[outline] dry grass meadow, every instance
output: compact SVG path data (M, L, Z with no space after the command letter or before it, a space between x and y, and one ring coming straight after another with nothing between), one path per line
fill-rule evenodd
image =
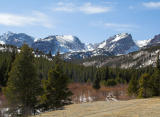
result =
M90 103L74 104L66 106L65 106L64 110L60 110L49 112L44 113L40 115L34 116L37 117L160 117L160 98L152 98L148 99L136 99L125 101L120 101L116 102L110 101L111 102L103 101L98 101Z

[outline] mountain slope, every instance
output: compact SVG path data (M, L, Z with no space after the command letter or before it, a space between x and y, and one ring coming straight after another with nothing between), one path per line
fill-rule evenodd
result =
M157 35L152 39L151 40L147 45L148 46L154 46L160 44L160 34L158 35Z
M151 39L147 40L140 40L136 42L137 46L142 47L147 46L151 40Z
M33 44L34 40L34 38L30 36L25 34L26 33L18 33L6 32L8 33L4 33L4 34L0 36L0 44L4 44L13 45L19 47L23 45L25 43L29 45L30 46Z
M38 49L44 52L44 53L48 53L50 51L53 53L51 54L56 54L59 50L61 54L62 53L77 51L81 51L85 50L85 46L77 37L69 35L56 35L54 36L50 36L43 39L38 40L33 43L32 46L34 49Z
M143 49L153 47L151 46L155 46L160 45L160 34L155 36L153 39L148 40L138 41L136 44L133 40L131 34L125 33L123 33L115 35L100 43L92 44L85 44L80 41L79 38L76 37L71 35L55 35L46 37L46 38L34 40L36 39L24 33L17 33L7 32L0 36L0 44L4 44L13 45L19 47L20 47L25 43L36 50L37 49L47 54L51 51L53 55L57 53L58 51L63 54L63 58L66 60L70 60L81 59L91 58L95 56L118 56L128 54L128 53L137 51L141 48Z
M136 44L140 47L148 48L146 47L148 47L160 45L160 33L159 35L155 35L154 38L146 40L141 40L136 42Z
M158 52L160 52L160 46L153 46L155 47L151 47L146 49L142 49L138 51L130 53L125 55L117 56L99 56L86 59L78 62L78 63L83 65L86 66L95 66L99 67L106 66L114 67L127 68L137 68L146 67L152 65L150 66L155 66L156 64Z
M124 34L118 34L106 40L101 43L94 45L88 45L88 51L82 52L73 52L67 53L64 55L64 59L68 60L68 59L72 60L70 59L79 59L90 58L90 57L102 55L103 56L111 56L116 55L127 54L131 52L138 51L139 49L139 48L135 43L133 40L131 35L127 33L122 33Z
M106 50L107 51L112 52L116 55L121 54L126 54L130 52L137 51L139 48L135 43L132 38L131 34L125 33L121 33L123 34L118 34L112 37L111 37L99 45L98 48L102 48Z

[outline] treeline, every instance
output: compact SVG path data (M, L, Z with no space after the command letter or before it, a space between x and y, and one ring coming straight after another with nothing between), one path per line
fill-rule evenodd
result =
M124 83L129 83L130 79L133 77L137 78L138 79L142 74L147 73L151 75L153 74L155 70L154 68L150 66L145 68L135 69L130 68L130 69L111 68L110 68L106 66L100 68L94 67L96 66L85 67L82 65L75 64L71 62L69 62L61 61L63 65L62 64L63 67L61 69L65 75L66 74L69 78L70 82L77 82L84 83L89 82L93 83L96 79L96 78L100 79L101 84L106 85L110 85L110 83L107 83L108 80L108 82L112 82L111 84ZM36 50L35 55L39 57L35 57L34 56L35 61L34 59L35 66L37 70L38 77L40 80L47 79L48 77L48 72L53 66L54 68L54 62L52 62L54 59L55 58L50 55L52 54L45 55L48 57L44 57L44 55L43 54L39 54L37 49L37 51ZM8 79L8 74L11 68L11 66L15 58L17 52L15 51L8 51L10 50L4 52L0 52L0 85L2 86L6 86L6 83Z
M153 74L155 70L154 68L150 66L145 68L135 69L130 68L130 69L110 68L106 66L100 68L94 67L96 66L85 67L82 65L75 64L71 62L69 62L61 61L63 67L61 69L65 75L66 74L69 78L70 82L76 82L85 83L89 82L93 83L97 78L100 79L100 84L105 85L110 85L109 81L110 82L113 82L110 84L118 84L129 83L129 82L132 77L136 77L138 80L143 73L147 73L151 75ZM15 51L8 51L10 50L4 52L0 52L0 84L2 87L7 85L6 84L8 79L8 74L11 68L11 66L15 58L17 52ZM48 78L48 72L51 68L55 66L53 60L55 59L49 53L46 58L43 54L39 55L36 50L35 55L39 57L34 57L34 61L36 69L37 69L38 79L42 80ZM108 84L107 82L108 80Z

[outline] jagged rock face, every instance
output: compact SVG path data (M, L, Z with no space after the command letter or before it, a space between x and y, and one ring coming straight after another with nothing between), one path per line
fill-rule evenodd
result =
M149 45L155 45L160 44L160 34L158 35L157 35L152 39L151 40L148 44Z
M159 46L160 44L160 34L158 35L156 35L153 39L143 40L137 41L137 45L143 49L146 48L153 46Z
M64 59L71 59L73 58L82 59L91 57L96 56L102 55L103 56L110 56L123 54L127 54L131 52L133 52L139 50L139 48L135 43L133 40L131 35L126 33L122 34L119 34L109 38L109 39L106 40L101 43L93 45L94 44L90 44L86 47L89 48L86 52L77 53L79 52L73 53L69 53L65 54Z
M44 53L48 53L50 51L53 53L51 54L56 54L59 50L61 54L62 53L77 51L81 51L85 49L85 44L81 43L81 42L77 37L69 35L67 35L61 36L57 35L55 36L50 36L43 39L38 40L31 46L35 49L38 49L44 52Z
M15 33L9 32L8 33L4 33L4 34L0 36L0 43L3 44L13 45L19 47L23 45L24 43L29 45L30 46L33 44L34 40L34 38L23 33L17 33L19 34Z
M81 64L85 66L95 66L99 67L106 66L113 67L126 68L124 69L129 68L140 68L144 67L151 66L155 67L156 66L157 56L160 51L160 46L155 46L157 47L152 47L137 51L137 52L130 53L125 55L115 56L111 56L105 57L99 56L84 60L80 61L79 60L79 64ZM101 62L99 59L99 58L103 60Z
M91 43L87 44L86 45L86 51L92 51L96 49L99 45L98 43L94 44Z
M133 40L131 35L126 33L122 34L119 34L109 38L109 39L100 44L98 48L102 48L106 50L107 51L114 53L114 55L122 54L126 54L130 52L137 51L139 48L135 43Z
M95 56L101 55L106 56L110 56L124 54L128 54L126 53L137 51L139 48L134 42L131 35L127 33L119 34L116 35L106 40L101 43L95 44L90 44L86 45L80 41L77 37L70 35L59 35L49 36L43 39L39 39L35 41L34 42L34 38L23 33L19 33L19 34L8 32L10 33L5 33L4 35L0 36L0 43L4 44L8 44L13 45L20 47L21 45L25 43L29 45L36 50L37 49L47 54L50 50L52 53L52 54L56 54L59 50L60 53L64 53L66 58L65 59L70 58L68 59L77 58L81 58L81 59L90 57Z
M103 49L95 49L97 50L82 52L73 52L65 53L63 56L64 59L66 60L70 60L83 59L90 58L94 56L100 56L98 55L107 56L113 56L114 54L110 52L106 51Z

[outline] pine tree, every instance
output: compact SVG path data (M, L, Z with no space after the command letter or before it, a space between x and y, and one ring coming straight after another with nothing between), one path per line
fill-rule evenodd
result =
M157 70L159 70L160 72L160 61L159 56L159 52L158 52L156 65Z
M150 77L149 74L146 73L142 75L139 80L139 85L138 96L141 98L142 97L146 98L150 96L151 94L149 84Z
M138 91L138 81L136 77L134 76L133 76L130 81L129 83L128 90L129 95L137 95Z
M156 68L154 74L152 75L150 83L151 83L152 92L154 96L160 96L160 65L159 58L159 54L158 52L157 59Z
M44 81L43 82L43 88L44 92L41 98L41 102L44 107L44 110L55 109L63 106L69 102L70 102L70 97L72 94L67 87L68 85L68 79L66 75L62 72L62 68L61 68L62 66L59 58L58 55L54 58L56 58L55 62L57 63L53 64L56 66L50 70L48 74L48 79Z
M8 80L7 87L4 88L3 91L10 105L10 110L12 115L15 116L19 116L16 114L19 114L24 117L28 117L27 116L32 114L36 107L37 101L37 97L39 93L39 88L40 88L39 84L40 84L37 78L36 70L34 64L34 54L33 56L32 51L27 45L23 45L22 49L21 47L21 52L17 55L13 64L11 70L9 74L9 78ZM18 110L20 110L20 113L18 113ZM15 114L17 115L14 115Z
M100 89L100 84L101 78L100 74L101 76L99 69L98 69L96 73L96 77L93 83L93 88L97 90Z

